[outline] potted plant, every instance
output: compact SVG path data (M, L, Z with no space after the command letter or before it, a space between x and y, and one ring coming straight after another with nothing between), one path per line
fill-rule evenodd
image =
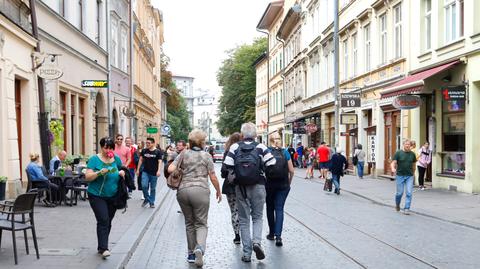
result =
M0 200L5 200L6 184L8 178L5 176L0 176Z

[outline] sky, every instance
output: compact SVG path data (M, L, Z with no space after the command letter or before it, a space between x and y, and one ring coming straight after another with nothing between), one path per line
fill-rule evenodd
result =
M194 77L194 88L210 89L215 96L221 91L216 79L216 73L222 62L227 56L225 51L246 43L251 43L255 37L266 36L256 31L256 26L270 1L264 0L151 0L152 4L163 12L164 24L164 51L170 58L170 64L169 69L174 75L178 75Z

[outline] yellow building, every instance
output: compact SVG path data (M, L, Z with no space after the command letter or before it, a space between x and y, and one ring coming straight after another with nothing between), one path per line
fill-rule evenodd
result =
M254 63L256 70L256 122L258 142L266 143L267 139L267 133L268 111L268 99L267 95L268 91L268 67L267 54L263 53Z

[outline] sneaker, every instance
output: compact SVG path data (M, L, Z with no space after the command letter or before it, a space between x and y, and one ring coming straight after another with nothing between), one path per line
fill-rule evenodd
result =
M406 215L410 215L410 210L408 209L404 209L403 213Z
M132 198L132 192L128 192L128 197L131 198Z
M275 245L279 247L283 246L282 238L278 236L276 237L276 241Z
M110 251L108 250L106 250L102 252L102 258L105 259L111 255Z
M243 262L249 262L247 263L251 262L251 257L247 256L242 256L241 259Z
M421 185L420 190L422 190L422 191L426 189L423 185L422 187Z
M235 234L235 238L233 239L233 243L238 245L239 244L241 243L240 236L239 234Z
M155 208L155 205L154 204L150 204L150 208Z
M141 207L147 207L148 203L149 202L145 200L142 204Z
M257 259L259 260L263 260L265 258L265 254L264 251L259 243L254 243L253 246L253 251L255 252L256 256Z
M273 234L269 234L265 237L269 240L275 240L275 238Z
M400 206L398 203L395 208L398 213L400 210Z
M202 267L203 265L203 252L200 248L196 248L194 251L195 258L194 262L197 267Z
M190 263L194 263L195 261L195 255L194 253L190 253L189 255L188 253L187 261Z

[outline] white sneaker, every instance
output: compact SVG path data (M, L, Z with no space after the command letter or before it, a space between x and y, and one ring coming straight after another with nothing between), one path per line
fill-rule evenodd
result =
M402 212L406 215L410 215L410 210L408 209L404 209L404 212Z
M197 267L202 267L203 265L203 251L200 249L198 248L194 250L195 259L194 262Z
M103 250L102 257L103 258L105 259L110 256L111 254L109 250L105 250L104 252Z

